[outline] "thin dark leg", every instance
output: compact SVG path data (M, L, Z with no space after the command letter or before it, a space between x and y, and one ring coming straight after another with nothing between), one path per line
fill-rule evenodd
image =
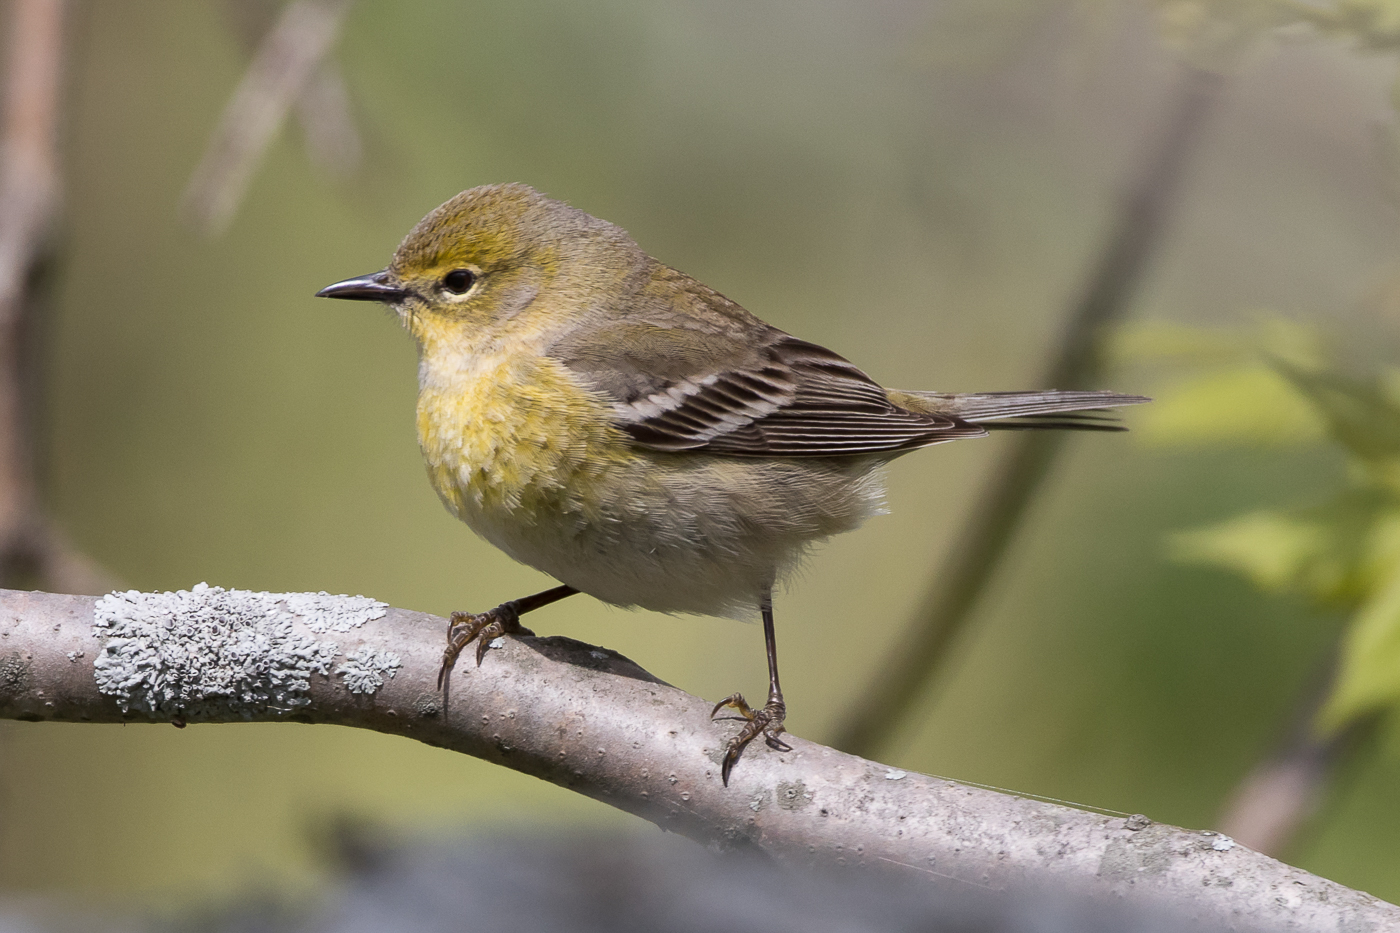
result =
M448 639L437 681L438 689L442 689L458 656L474 640L478 640L476 662L479 667L491 641L498 637L523 631L519 621L519 616L579 592L571 586L562 585L551 589L516 600L509 601L485 613L477 614L453 612L449 620Z
M761 708L756 710L749 706L741 694L736 693L717 704L712 711L712 718L724 707L735 708L741 718L747 721L744 726L728 743L721 767L722 782L727 786L729 776L746 746L760 734L764 735L766 744L778 751L791 751L791 747L779 738L784 731L786 709L780 685L777 664L775 631L770 584L765 590L760 604L764 627L765 643L770 679L768 702Z
M778 672L775 628L770 587L764 596L761 605L761 612L763 621L766 652L770 678L769 703L775 703L782 705L783 701Z
M567 585L561 585L542 592L503 604L507 606L512 606L518 616L526 613L553 603L569 596L576 594L581 591Z

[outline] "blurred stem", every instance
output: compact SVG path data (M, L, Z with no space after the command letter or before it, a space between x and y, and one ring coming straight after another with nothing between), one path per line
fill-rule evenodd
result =
M64 0L14 0L9 9L7 64L4 80L3 146L0 150L0 536L8 543L34 510L33 467L24 378L27 320L32 303L34 275L49 251L58 208L57 133L59 88L61 83Z
M45 285L52 279L42 273L51 262L61 199L58 146L64 64L64 26L67 6L64 0L14 0L8 5L6 67L3 77L4 108L0 118L0 582L7 586L46 586L85 592L101 591L113 582L96 565L67 546L40 506L36 475L35 412L39 366L34 338L37 312Z
M963 630L1061 447L1062 434L1027 432L1016 436L944 561L932 574L933 585L874 679L852 706L853 713L838 731L834 746L866 757L881 748L941 668L951 645ZM1201 141L1206 120L1220 96L1225 79L1219 74L1191 68L1180 82L1164 129L1122 202L1097 263L1070 312L1066 328L1041 380L1042 387L1066 389L1092 388L1102 374L1097 342L1104 328L1122 317L1153 255L1161 244L1188 160Z
M1337 767L1376 730L1377 716L1361 718L1333 735L1319 735L1314 724L1336 681L1341 653L1340 638L1331 647L1322 665L1300 694L1283 738L1274 751L1252 768L1234 789L1216 822L1219 831L1254 850L1276 858L1286 854L1319 809Z
M314 72L294 99L293 110L302 129L307 155L317 168L338 179L346 179L354 175L363 159L363 143L353 115L353 108L348 88L334 60L327 54L321 59ZM233 30L250 55L257 56L263 42L272 34L281 14L285 12L278 0L224 0L223 7Z
M287 5L263 41L225 109L185 193L185 210L198 227L208 234L220 233L231 221L251 181L256 168L279 131L289 111L313 80L333 47L351 0L295 0ZM323 87L318 92L323 106L331 97Z

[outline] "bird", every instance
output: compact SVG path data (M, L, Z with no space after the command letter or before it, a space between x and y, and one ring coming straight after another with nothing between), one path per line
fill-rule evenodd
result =
M772 594L816 543L855 528L883 508L882 466L911 451L1004 429L1122 430L1105 411L1148 399L1104 390L954 393L887 389L841 355L764 322L715 290L649 256L624 229L518 183L471 187L431 211L406 235L385 269L325 286L316 297L383 302L415 340L418 351L417 435L431 484L448 511L505 554L554 578L561 585L481 613L453 612L438 687L473 640L478 667L493 638L522 631L521 615L580 592L621 608L762 619L769 678L767 702L751 706L738 691L713 706L744 725L726 742L720 775L725 787L744 750L756 737L783 753L787 710L778 670Z

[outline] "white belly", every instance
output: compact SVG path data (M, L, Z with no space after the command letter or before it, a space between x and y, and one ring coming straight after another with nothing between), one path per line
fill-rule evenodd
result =
M679 454L647 456L609 470L608 480L593 487L609 489L595 509L562 499L560 509L534 509L528 519L520 510L467 500L459 516L479 534L514 558L608 603L657 611L747 617L754 615L761 593L795 566L809 547L828 536L854 528L881 508L882 488L873 461L764 461Z

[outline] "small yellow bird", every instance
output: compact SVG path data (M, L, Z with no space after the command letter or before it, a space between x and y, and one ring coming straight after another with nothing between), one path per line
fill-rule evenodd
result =
M418 437L431 482L448 510L505 553L558 579L563 585L480 614L454 613L440 683L465 645L478 638L477 665L492 638L520 630L519 615L581 591L613 605L669 612L762 617L770 680L767 704L753 709L738 692L714 706L735 709L747 722L727 744L720 775L725 784L743 749L760 733L775 750L791 750L781 739L786 711L777 666L771 591L816 541L855 528L881 508L881 465L909 451L1002 428L1118 429L1095 412L1148 399L1106 392L1057 391L960 394L885 389L845 358L766 324L717 292L650 257L621 229L520 183L465 190L426 216L404 239L386 270L328 285L317 296L384 302L413 336L419 348Z

